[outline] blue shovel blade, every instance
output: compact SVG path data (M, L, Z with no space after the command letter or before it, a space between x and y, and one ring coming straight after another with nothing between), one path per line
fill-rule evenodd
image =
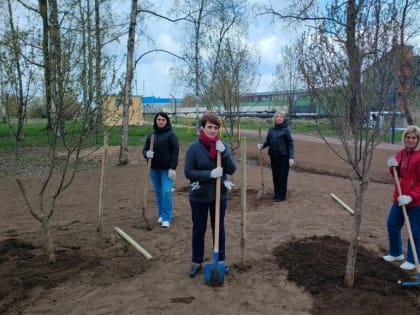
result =
M417 273L418 280L416 281L399 281L399 282L402 286L409 287L420 287L420 273Z
M224 264L219 263L215 262L217 263L206 263L204 267L204 275L205 281L208 285L213 286L219 286L223 285L224 282L225 268Z
M206 284L210 285L211 286L219 286L223 285L224 281L225 271L226 273L226 267L224 263L218 262L218 253L214 253L214 262L212 263L206 263L204 266L204 277Z
M401 282L401 285L405 287L420 287L420 281L405 281Z

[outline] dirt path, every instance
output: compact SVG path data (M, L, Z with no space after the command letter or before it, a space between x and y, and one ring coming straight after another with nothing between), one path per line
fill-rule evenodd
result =
M348 172L348 167L322 143L303 140L296 136L296 167L291 171L288 200L281 203L273 203L270 168L264 168L266 193L259 202L255 198L260 186L259 168L256 162L256 143L248 143L246 223L245 249L241 249L241 178L241 164L234 178L235 186L230 198L226 221L227 231L227 261L231 270L222 287L215 288L205 285L202 274L192 280L188 276L191 246L191 222L187 194L188 183L183 174L182 155L174 194L174 222L168 230L156 225L148 232L140 214L142 202L142 185L146 167L140 156L140 148L131 149L131 163L124 167L111 167L118 153L112 153L106 170L103 227L101 233L96 233L100 170L83 171L77 176L75 182L58 201L56 212L51 220L58 260L56 266L48 266L42 247L43 240L39 224L33 220L26 209L14 177L2 177L0 183L0 198L2 202L0 228L0 313L9 314L359 314L419 314L419 290L405 290L396 284L398 279L410 279L414 273L402 272L396 264L385 263L380 257L386 252L387 242L385 222L391 198L392 182L385 166L387 157L396 153L394 148L380 149L375 155L370 184L365 199L365 212L360 237L362 248L359 256L356 288L350 289L342 287L343 263L351 233L351 216L329 197L332 192L351 207L354 199L351 183L342 177ZM114 226L120 227L155 257L149 262L114 233ZM31 198L35 200L40 178L36 176L22 177ZM147 212L149 219L155 224L157 217L152 195L150 193ZM207 235L206 259L212 260L210 235Z

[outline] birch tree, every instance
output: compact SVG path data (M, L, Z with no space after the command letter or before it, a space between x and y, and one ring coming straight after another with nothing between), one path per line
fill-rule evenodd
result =
M145 27L144 21L146 16L152 16L169 21L173 23L186 18L184 17L173 19L167 16L158 13L152 10L152 5L146 1L142 3L142 6L138 6L137 1L133 0L131 2L130 19L128 31L127 48L127 55L126 68L123 89L123 113L122 122L121 141L119 159L119 164L124 165L128 163L128 140L129 118L129 108L131 100L132 86L134 71L139 64L141 59L147 55L153 53L164 53L169 54L177 58L182 59L182 57L175 54L173 52L158 48L149 50L141 53L138 57L134 59L136 49L140 51L141 46L140 44L136 47L136 33L140 33L145 38L147 37L144 29L139 29L137 20L140 19L140 26Z
M29 54L34 50L24 51L20 42L28 40L29 33L24 31L20 31L18 26L16 24L11 0L7 0L7 20L6 31L4 34L3 49L5 53L3 66L5 70L3 75L6 79L4 83L4 88L9 90L11 96L13 95L14 104L17 110L17 124L15 134L16 145L20 141L24 140L24 121L26 118L26 113L27 105L34 92L33 89L34 73L33 66L24 59L24 53ZM5 58L7 54L10 58Z
M133 77L134 53L135 43L135 39L137 19L137 0L132 0L131 3L130 18L128 35L127 46L127 58L125 80L124 84L123 103L122 129L121 136L121 140L119 160L119 164L123 165L128 163L128 135L129 109L131 97L131 89Z

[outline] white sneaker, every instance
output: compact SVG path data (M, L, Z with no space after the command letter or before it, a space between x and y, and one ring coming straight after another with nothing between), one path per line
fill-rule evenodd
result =
M163 221L162 223L162 227L167 228L169 228L170 224L168 221Z
M162 223L163 219L162 221L162 217L159 217L158 219L158 223Z
M383 256L383 259L388 262L393 262L399 260L404 260L404 255L402 254L398 256L395 256L389 255Z
M407 261L404 262L404 263L400 265L400 268L406 270L412 270L416 268L416 265L411 263Z

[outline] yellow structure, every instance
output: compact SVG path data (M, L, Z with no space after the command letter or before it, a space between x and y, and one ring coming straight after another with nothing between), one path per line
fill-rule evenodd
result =
M104 125L109 126L118 126L122 125L123 105L123 96L108 96L104 103ZM142 96L132 96L130 102L129 125L143 125L142 108Z

